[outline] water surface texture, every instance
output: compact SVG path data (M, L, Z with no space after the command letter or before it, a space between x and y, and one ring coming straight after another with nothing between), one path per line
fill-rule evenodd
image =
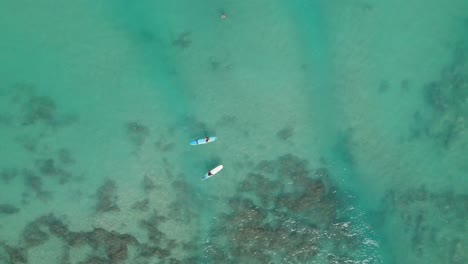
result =
M3 0L0 4L0 156L0 263L30 264L275 263L468 263L468 0L412 0L377 1L367 0L313 0L275 1L268 0L80 1L23 1ZM189 146L189 141L206 136L218 136L218 141L202 146ZM200 177L220 163L225 167L218 175L202 183Z

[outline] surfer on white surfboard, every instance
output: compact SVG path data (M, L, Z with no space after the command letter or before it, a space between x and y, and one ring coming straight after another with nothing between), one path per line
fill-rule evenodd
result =
M206 174L202 177L202 179L203 181L213 176L217 173L223 169L223 165L218 165L218 166L211 170Z

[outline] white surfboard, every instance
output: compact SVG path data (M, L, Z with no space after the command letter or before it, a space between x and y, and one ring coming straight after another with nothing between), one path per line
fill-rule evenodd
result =
M211 177L213 176L217 173L223 169L223 165L220 165L211 170L201 178L202 181L206 180Z

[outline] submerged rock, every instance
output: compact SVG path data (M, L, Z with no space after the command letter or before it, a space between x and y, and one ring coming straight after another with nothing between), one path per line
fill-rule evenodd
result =
M120 211L119 207L117 206L117 202L118 196L116 195L117 187L115 181L111 180L106 180L103 184L97 191L96 195L97 197L96 212L101 213L109 212L114 211Z
M36 175L32 171L26 170L23 171L24 177L25 185L29 190L33 192L38 199L44 202L48 201L51 197L51 193L47 191L44 191L42 185L43 187L42 179Z
M38 246L46 242L49 238L49 234L45 231L43 229L41 221L40 220L38 221L34 221L28 224L25 228L22 233L22 240L24 245L29 248L29 247L33 247Z
M6 243L0 242L0 246L3 247L4 250L6 254L6 258L7 264L27 264L28 262L27 253L25 248L19 247L15 247L7 245Z
M149 199L143 199L145 200L138 201L133 204L131 208L134 210L144 211L148 211L149 209Z
M192 42L191 36L191 32L188 31L180 33L176 39L172 41L172 46L175 47L183 49L185 49L191 46Z
M47 124L53 124L56 118L56 105L54 101L50 98L45 96L32 96L24 105L24 114L23 125L33 125L36 123L41 122Z
M389 191L385 196L380 207L382 209L379 213L385 221L391 221L405 227L399 232L403 232L402 238L407 238L408 241L402 241L409 244L412 252L416 258L421 260L434 259L441 263L450 262L450 259L457 259L452 263L466 263L468 256L460 255L459 246L468 244L466 237L467 230L466 223L466 215L468 211L468 196L465 194L456 194L451 191L439 192L435 192L430 190L424 186L403 190L401 189Z
M159 225L167 220L165 216L160 216L155 210L152 215L151 215L149 219L144 219L140 221L140 225L143 229L147 230L147 233L149 241L155 245L159 246L162 241L162 240L166 239L166 237L164 233L159 229Z
M145 174L143 181L143 188L145 192L148 192L153 190L156 189L157 186L151 178L150 176L146 175Z
M279 139L283 140L287 140L293 136L294 132L294 128L290 127L285 127L277 132L276 135Z
M78 263L79 264L109 264L109 260L105 258L96 256L89 256L86 260Z
M14 168L3 168L0 173L0 177L1 177L4 183L10 183L10 181L14 179L18 174L18 170Z
M137 146L141 146L146 140L150 133L150 129L146 126L140 123L135 121L131 121L126 124L126 132L128 137L133 144Z
M18 213L20 210L20 209L10 204L0 204L0 215L2 214L9 215Z

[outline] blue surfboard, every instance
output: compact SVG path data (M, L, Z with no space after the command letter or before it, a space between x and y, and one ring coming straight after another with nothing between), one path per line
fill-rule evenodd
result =
M205 137L205 138L194 140L190 142L190 145L197 145L206 144L212 142L216 140L216 137Z

